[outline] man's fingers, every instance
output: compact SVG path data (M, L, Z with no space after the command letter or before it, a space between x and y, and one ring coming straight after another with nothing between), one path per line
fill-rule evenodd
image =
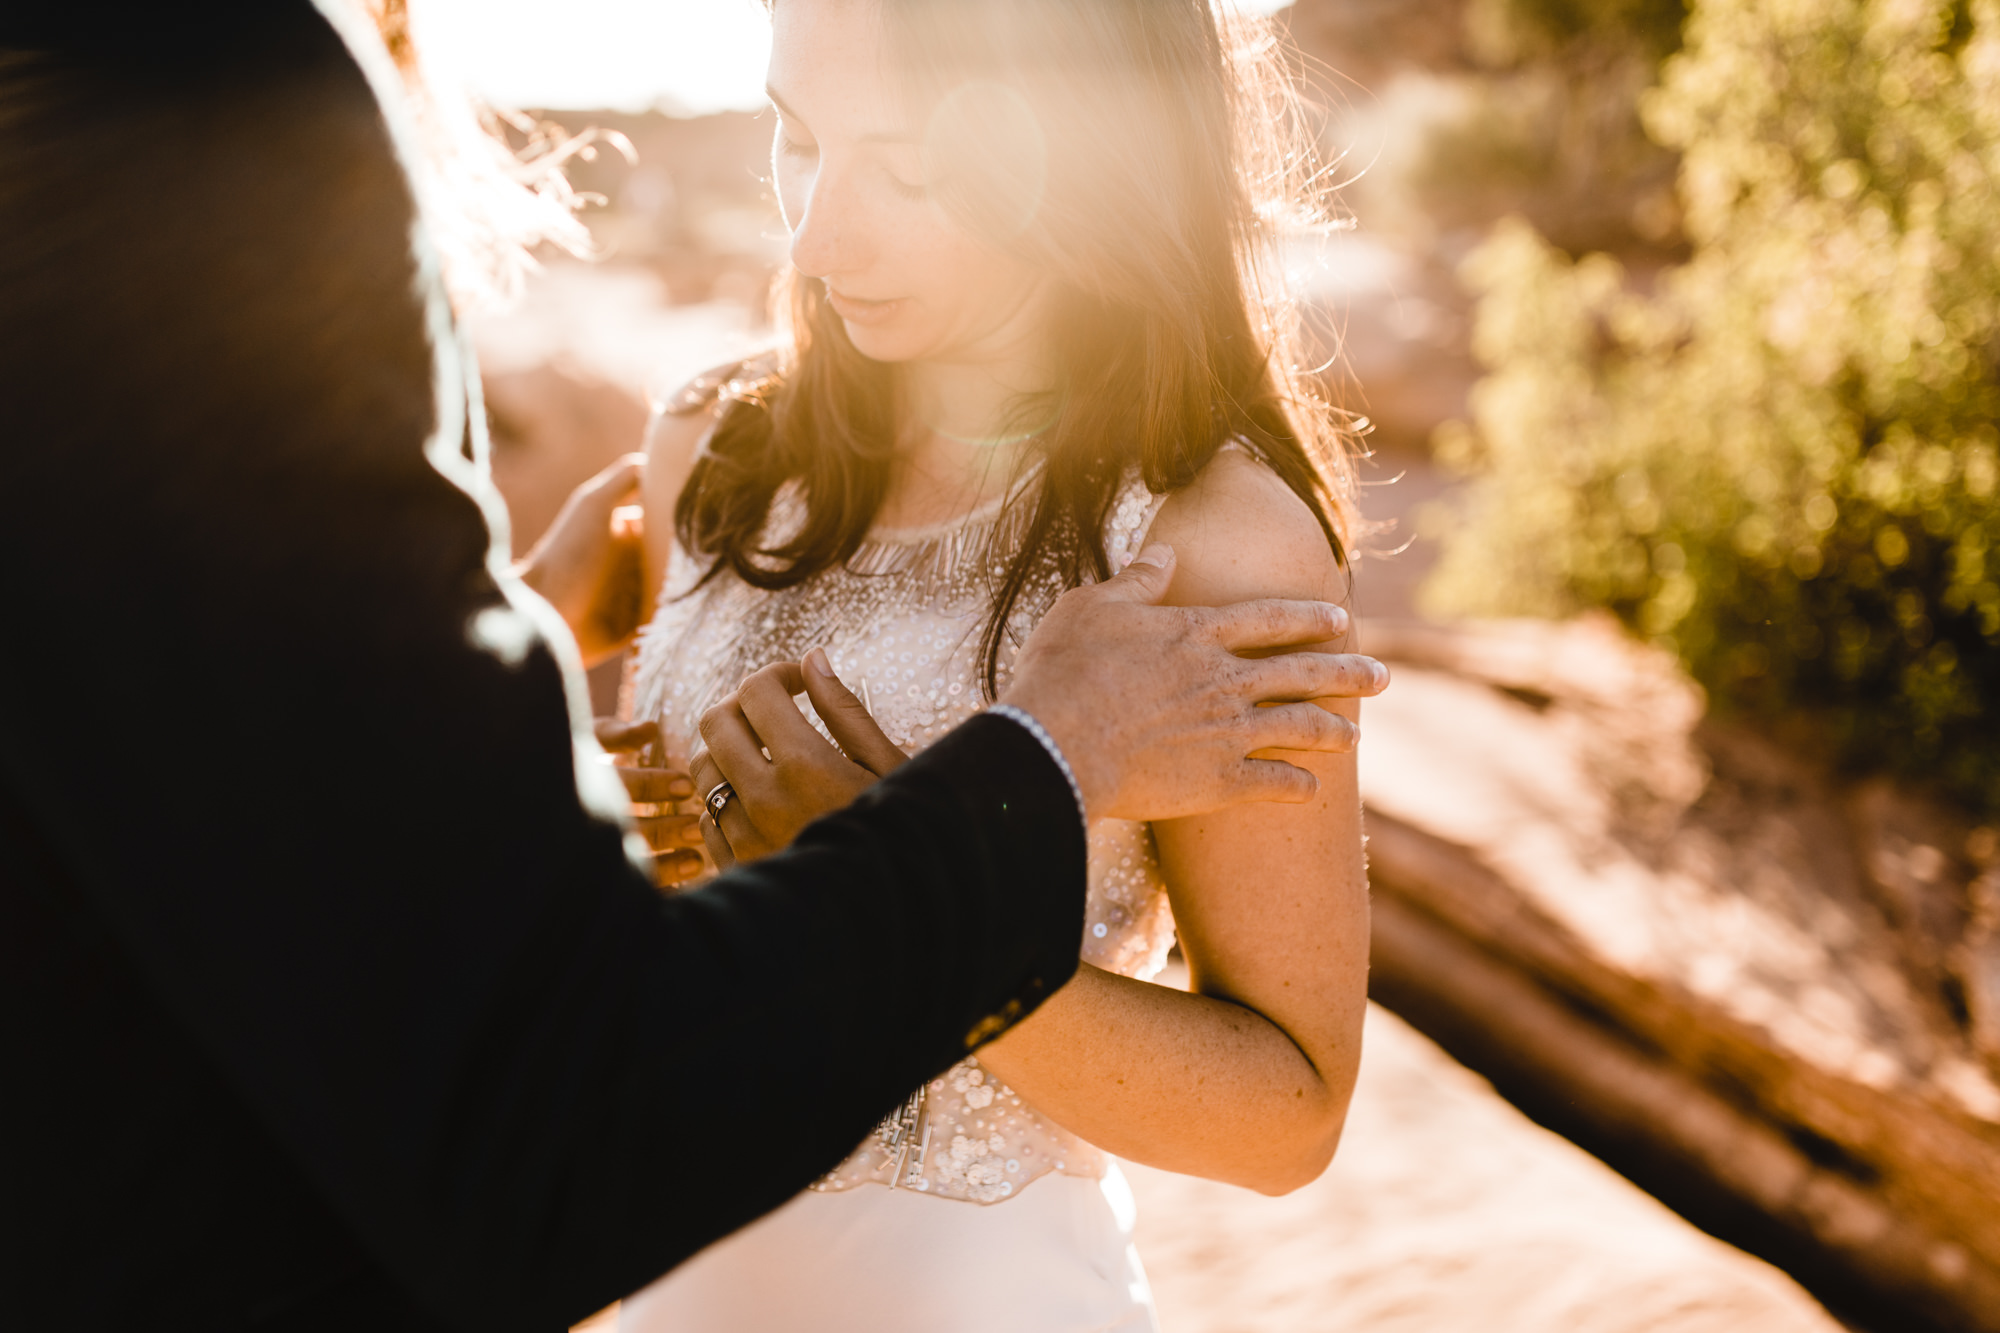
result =
M1349 718L1326 710L1312 703L1289 703L1254 710L1248 725L1249 737L1245 752L1284 750L1344 753L1353 751L1359 738L1359 727Z
M670 814L666 815L637 817L634 823L656 853L703 846L698 826L698 817L694 814Z
M815 709L837 743L851 759L879 777L889 774L909 757L888 738L859 699L837 678L823 649L814 648L802 662L804 688Z
M701 853L697 850L681 849L656 853L653 859L654 882L656 887L667 888L682 884L696 877L702 872L703 864ZM695 837L698 844L701 840L698 832Z
M1301 651L1248 660L1241 669L1241 684L1254 702L1324 698L1364 698L1379 694L1389 685L1388 669L1375 659L1359 654L1336 654Z
M641 749L659 741L659 729L656 721L627 722L608 717L595 717L593 721L595 737L600 747L610 752L627 752Z
M687 773L664 768L619 765L613 767L624 783L630 800L637 804L662 804L689 799L694 793L694 783ZM625 722L600 716L594 720L594 730L600 746L613 753L632 753L642 751L659 743L659 727L655 721Z
M670 769L614 766L614 770L624 782L630 799L639 804L656 804L688 799L695 795L695 783L688 774Z
M1347 634L1351 622L1347 611L1333 603L1285 599L1259 599L1216 608L1203 608L1196 612L1219 644L1233 652L1292 647L1337 641Z
M1318 778L1310 771L1282 761L1262 759L1245 759L1241 768L1230 784L1229 795L1235 803L1266 802L1301 804L1312 800L1319 791Z
M1109 598L1147 604L1158 604L1164 599L1171 584L1176 566L1176 556L1171 545L1156 542L1148 545L1118 574L1091 589L1089 595L1095 598Z

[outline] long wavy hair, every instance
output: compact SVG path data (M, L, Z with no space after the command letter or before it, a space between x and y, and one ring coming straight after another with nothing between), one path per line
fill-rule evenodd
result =
M879 0L889 62L925 139L925 167L934 199L973 233L1034 263L1054 281L1059 381L1043 399L1021 405L1020 420L1050 423L1028 442L1021 467L1042 466L1039 484L1019 488L1012 503L1029 507L1019 547L996 575L982 643L986 692L993 693L1008 620L1043 561L1054 560L1066 587L1109 576L1103 524L1123 477L1135 466L1155 494L1187 487L1227 440L1241 440L1310 506L1343 566L1355 523L1350 421L1324 398L1303 352L1298 309L1284 288L1280 243L1333 222L1329 178L1314 154L1309 116L1272 25L1203 0ZM773 296L782 342L775 356L738 372L722 391L727 404L678 501L674 522L682 544L761 589L788 588L852 557L866 536L890 487L898 430L894 369L856 350L818 282L788 271ZM774 496L795 480L804 500L804 524L770 547L762 544Z

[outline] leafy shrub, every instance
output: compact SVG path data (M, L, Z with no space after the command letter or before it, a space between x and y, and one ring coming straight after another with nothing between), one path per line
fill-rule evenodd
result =
M1478 478L1428 594L1436 611L1558 614L1599 604L1681 655L1719 705L1778 719L1807 717L1851 762L1928 777L1984 813L2000 810L2000 181L2000 0L1695 0L1679 52L1641 104L1648 132L1683 155L1679 191L1691 258L1642 282L1600 254L1572 262L1519 220L1500 225L1464 268L1479 298L1474 350L1491 371L1475 390L1471 421L1440 432L1440 456Z

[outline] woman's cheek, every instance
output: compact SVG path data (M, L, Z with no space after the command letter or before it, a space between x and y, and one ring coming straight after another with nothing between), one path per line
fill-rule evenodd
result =
M895 235L887 252L895 255L907 283L948 307L960 305L968 288L976 288L990 261L965 242L960 232L930 203L908 205L894 225Z

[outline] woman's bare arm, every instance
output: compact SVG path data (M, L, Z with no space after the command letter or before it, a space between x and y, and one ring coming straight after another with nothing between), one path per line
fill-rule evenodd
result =
M1122 1157L1278 1194L1305 1184L1322 1172L1338 1143L1358 1065L1366 989L1369 908L1353 754L1286 755L1319 777L1319 794L1304 805L1260 804L1153 826L1194 990L1187 994L1087 967L1030 1019L981 1053L980 1061L1058 1123ZM1347 583L1311 513L1273 474L1240 455L1224 454L1193 487L1167 501L1152 536L1173 545L1181 560L1169 600L1183 605L1215 605L1263 595L1342 600ZM1357 703L1324 704L1354 717Z
M640 484L641 503L645 517L643 542L645 599L640 619L642 624L651 618L664 581L672 548L675 508L699 452L719 417L719 403L714 403L686 414L655 410L647 425L644 447L646 462Z

